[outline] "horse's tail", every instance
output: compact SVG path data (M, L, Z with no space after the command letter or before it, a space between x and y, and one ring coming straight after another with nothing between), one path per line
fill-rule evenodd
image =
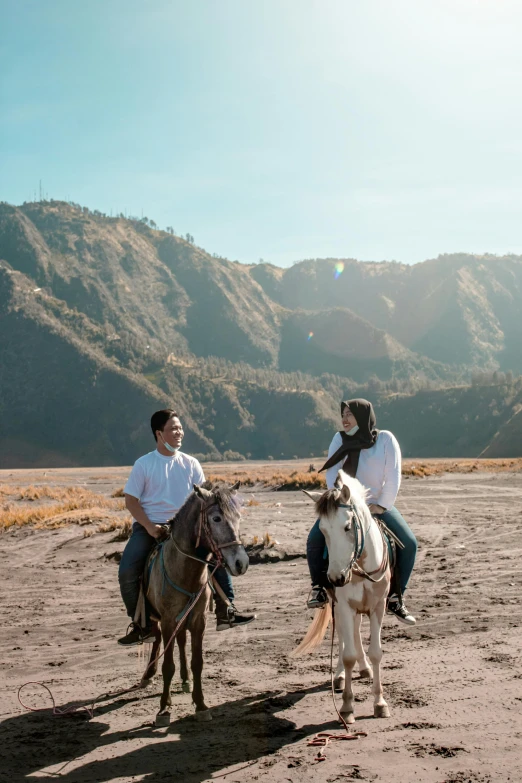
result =
M332 616L332 612L330 602L324 608L316 609L314 617L309 627L305 636L301 642L290 654L291 657L296 657L312 651L317 648L322 641L325 635Z

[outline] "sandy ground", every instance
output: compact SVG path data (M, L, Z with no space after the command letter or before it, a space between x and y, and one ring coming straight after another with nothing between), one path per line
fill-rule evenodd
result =
M53 717L49 710L30 714L17 701L18 686L32 679L48 684L59 706L130 688L137 682L145 663L136 649L124 651L114 641L127 627L119 594L115 559L106 556L124 548L110 533L86 537L78 525L53 530L13 529L0 535L2 634L1 638L0 781L57 778L67 782L122 781L179 781L197 783L209 780L309 783L352 780L448 783L522 781L522 686L521 625L522 473L458 475L405 480L398 504L419 538L420 550L407 602L419 621L412 630L387 617L384 630L384 685L392 716L388 719L373 719L370 685L356 681L357 729L368 732L363 739L329 745L323 762L315 762L316 749L306 744L319 730L339 731L329 692L329 643L313 655L295 661L287 656L305 631L312 614L303 607L309 587L304 558L254 566L235 582L239 607L257 611L258 620L245 629L216 633L211 617L205 640L204 692L213 712L212 724L195 722L189 694L182 693L176 677L172 722L169 729L152 728L159 701L160 679L147 691L132 691L100 701L91 720L81 716ZM256 492L258 504L245 507L243 531L247 539L268 532L290 553L302 554L314 511L301 493ZM126 469L44 471L1 471L0 482L76 484L107 494L122 485ZM48 707L47 695L30 685L23 698L33 706Z

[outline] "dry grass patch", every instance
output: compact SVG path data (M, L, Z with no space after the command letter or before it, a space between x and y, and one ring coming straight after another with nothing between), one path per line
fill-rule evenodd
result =
M262 545L265 548L270 548L274 547L280 543L271 536L269 532L266 531L262 536L257 535L257 534L253 536L250 542L246 542L245 545L247 547L257 547Z
M35 525L40 528L44 527L51 528L73 523L81 524L106 518L112 513L123 510L124 506L121 500L111 499L81 488L59 488L41 487L16 488L10 487L9 495L14 497L17 502L5 504L0 515L0 530L5 530L15 526ZM59 498L63 502L51 504L43 502L35 507L31 503Z
M469 459L447 460L408 460L403 464L402 471L402 475L408 477L425 477L447 473L454 473L467 474L477 472L488 472L492 473L505 472L518 472L522 470L522 458L514 458L512 459Z
M97 504L108 504L112 507L112 503L110 499L98 493L93 492L83 487L74 486L66 487L55 487L46 485L36 486L30 485L26 487L10 485L0 485L0 497L8 497L21 502L32 502L50 500L69 502L82 502L87 499L96 500ZM115 494L111 497L120 497Z
M212 481L219 481L231 484L238 480L246 487L261 486L286 490L317 489L326 489L325 473L319 473L315 471L297 470L291 463L275 471L273 466L269 464L260 466L256 465L249 469L248 462L246 466L219 466L215 472L210 473L208 478ZM402 475L406 477L424 477L446 473L501 472L517 472L522 471L522 458L498 459L470 459L449 460L443 459L408 459L403 462Z
M131 534L133 521L132 518L119 519L115 518L99 526L95 532L100 533L105 533L114 531L118 531L114 540L119 541L127 541Z
M225 474L212 474L208 477L210 481L215 482L233 483L239 480L243 486L261 486L285 490L316 489L326 488L326 481L323 473L320 475L316 472L299 472L295 470L274 472L260 471L235 470Z

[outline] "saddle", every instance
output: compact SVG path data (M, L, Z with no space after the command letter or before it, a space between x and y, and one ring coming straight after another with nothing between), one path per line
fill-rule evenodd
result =
M380 529L384 540L388 548L389 565L391 573L389 594L393 594L402 595L399 574L397 567L397 547L404 548L404 544L395 536L382 520L374 517Z
M163 578L163 592L167 583L172 588L186 596L189 602L196 597L196 593L190 593L182 587L174 583L167 573L163 559L163 547L164 541L157 542L149 554L147 559L141 580L139 597L136 611L133 619L143 627L147 627L149 619L156 622L160 622L161 618L148 599L148 591L152 569L158 558ZM217 591L218 596L223 600L226 605L230 603L224 594L216 580L209 579L209 585L214 596ZM182 616L185 610L183 609L177 619Z

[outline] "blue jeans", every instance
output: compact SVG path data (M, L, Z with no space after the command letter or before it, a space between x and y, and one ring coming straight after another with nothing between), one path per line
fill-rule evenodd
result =
M376 516L383 521L404 545L404 549L397 548L397 567L402 593L406 590L415 562L417 549L417 542L415 536L398 510L394 507L382 514ZM307 558L311 577L313 585L330 586L327 576L328 560L324 556L326 543L324 536L319 527L319 520L317 520L311 530L307 540Z
M139 596L140 582L148 555L157 542L139 523L134 522L131 535L124 549L119 566L118 576L121 594L128 616L133 620L136 610ZM234 592L231 577L223 566L216 570L214 577L231 603L234 599ZM172 579L176 577L171 574Z

